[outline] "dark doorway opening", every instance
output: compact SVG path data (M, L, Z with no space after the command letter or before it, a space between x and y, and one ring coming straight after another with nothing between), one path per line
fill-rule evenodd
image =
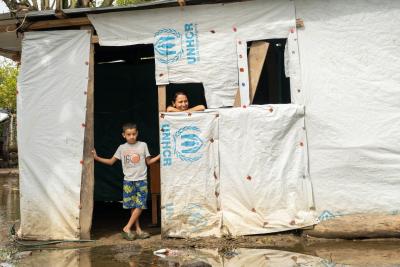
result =
M157 88L154 76L155 70L153 45L143 45L116 47L103 47L96 45L95 49L94 116L94 144L98 155L107 158L111 158L120 144L125 142L122 136L122 125L127 122L133 122L138 125L139 133L138 140L147 143L151 155L157 155L159 151L158 122L158 101ZM129 219L130 211L122 209L122 188L123 176L121 164L118 160L113 166L108 166L95 161L94 209L92 231L94 238L99 237L115 231L119 232ZM149 193L148 202L148 209L143 212L141 218L141 223L145 228L151 219L151 206Z
M285 66L284 55L287 39L266 39L268 40L261 40L269 43L266 57L254 97L253 104L282 104L291 103L290 86L290 79L285 74ZM247 42L248 52L249 52L252 42Z

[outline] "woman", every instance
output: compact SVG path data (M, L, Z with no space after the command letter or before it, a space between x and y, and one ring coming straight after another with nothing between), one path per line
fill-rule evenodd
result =
M198 105L194 107L190 108L189 107L188 97L187 96L185 92L179 91L180 92L176 92L172 101L172 106L168 106L167 108L167 112L188 112L199 111L203 111L205 110L205 106L203 105Z

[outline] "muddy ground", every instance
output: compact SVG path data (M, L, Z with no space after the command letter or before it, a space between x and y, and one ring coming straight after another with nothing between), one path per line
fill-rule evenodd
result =
M38 246L36 241L26 242L22 245L12 242L9 226L19 221L19 194L17 173L10 170L5 177L0 175L0 266L12 266L16 264L24 266L154 266L185 266L181 263L188 259L194 260L199 259L215 266L261 266L268 261L271 266L290 266L283 263L288 260L300 265L301 260L312 262L317 259L315 266L400 266L400 239L391 237L398 237L400 233L400 223L398 215L388 216L371 216L370 218L359 216L323 222L313 229L292 231L286 233L228 238L179 239L161 237L159 227L145 227L152 234L151 238L143 240L127 241L121 238L120 229L124 221L129 214L120 213L122 209L106 206L95 207L92 237L94 241L85 243L64 243ZM162 248L170 248L186 256L183 260L177 256L164 258L153 255L153 252ZM144 214L143 225L148 226L150 222L150 213ZM103 211L116 210L114 214ZM68 259L60 262L59 258ZM322 261L325 265L317 265ZM379 239L380 235L387 238Z

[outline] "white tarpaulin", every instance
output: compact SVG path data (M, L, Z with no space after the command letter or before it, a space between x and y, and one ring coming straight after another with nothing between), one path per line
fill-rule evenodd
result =
M121 46L148 43L146 44L154 44L157 84L203 82L208 107L212 108L224 106L232 106L238 87L238 78L239 72L237 46L240 41L245 47L246 41L279 38L288 38L289 32L295 25L294 1L261 0L239 3L234 3L207 5L187 6L182 10L178 7L103 14L88 15L98 34L100 44L108 46ZM247 72L247 65L239 66Z
M194 113L189 117L187 113L165 113L160 120L161 188L161 199L162 231L164 236L176 237L219 236L221 222L217 195L218 181L217 177L218 173L218 118L215 112Z
M245 108L218 109L213 112L195 113L190 116L186 113L164 113L160 122L161 156L162 230L166 236L187 237L218 235L225 233L235 236L276 232L304 227L316 223L311 184L307 167L307 143L304 127L304 107L296 105L270 105ZM221 218L223 232L220 226Z
M221 208L223 212L223 223L225 231L235 236L239 235L258 234L283 231L311 225L316 223L311 183L308 173L307 164L307 142L304 127L304 107L296 105L280 105L252 106L248 108L220 109L219 133L220 182Z
M88 83L88 66L91 31L52 31L50 32L31 32L25 33L22 52L22 63L18 83L19 94L17 98L18 142L20 177L20 203L21 221L20 234L22 238L43 239L79 239L79 214L82 167L81 162L83 154L84 128L86 109L86 91Z
M330 1L296 0L296 15L304 20L305 28L298 31L303 88L305 95L307 135L309 139L310 173L312 178L317 211L322 214L322 219L338 215L379 212L398 213L400 209L400 73L400 1L394 0L349 1L341 0Z

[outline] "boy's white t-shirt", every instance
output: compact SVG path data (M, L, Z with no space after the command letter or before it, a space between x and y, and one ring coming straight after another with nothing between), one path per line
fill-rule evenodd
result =
M121 160L124 175L124 179L130 181L136 181L143 180L147 179L147 167L145 159L151 155L148 150L147 143L138 141L134 144L127 143L120 145L114 155L115 158Z

